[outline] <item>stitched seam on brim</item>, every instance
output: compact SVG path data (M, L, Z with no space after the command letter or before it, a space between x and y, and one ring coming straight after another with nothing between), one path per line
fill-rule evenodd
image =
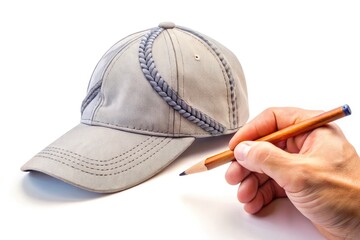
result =
M134 165L120 171L111 173L104 173L98 174L100 173L94 173L87 170L82 169L59 159L47 156L38 156L40 157L52 160L59 163L67 166L74 169L81 171L81 172L95 176L101 176L103 177L117 175L125 172L143 163L159 152L161 150L167 145L171 142L171 139L165 143L162 147L158 149L149 156ZM139 156L126 164L122 165L121 166L122 167L133 162L143 156L150 152L150 151L146 152L145 153L145 154ZM96 171L109 171L120 168L120 166L114 168L104 170L100 169ZM67 159L60 157L61 158L74 163L71 159ZM76 165L82 166L86 168L86 166L78 164ZM87 168L87 169L96 170L96 169L91 168Z

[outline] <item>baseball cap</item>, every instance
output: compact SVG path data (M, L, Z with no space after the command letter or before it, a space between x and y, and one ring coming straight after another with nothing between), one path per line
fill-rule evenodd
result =
M81 106L81 120L79 124L45 148L22 166L22 171L38 171L89 191L108 193L121 191L142 183L162 170L172 162L193 143L196 138L212 137L234 133L248 120L248 99L245 79L241 65L235 55L220 43L203 34L170 22L164 22L153 28L135 33L124 38L108 50L98 63L91 77L86 95Z

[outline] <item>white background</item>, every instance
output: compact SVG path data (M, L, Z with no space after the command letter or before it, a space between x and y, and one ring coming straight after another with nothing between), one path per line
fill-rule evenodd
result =
M152 179L138 186L123 192L107 195L90 193L71 186L42 174L32 174L21 172L20 167L36 153L77 124L80 118L80 105L86 93L87 84L95 65L108 48L122 38L134 32L157 26L161 21L172 21L179 25L188 27L212 37L225 45L237 55L243 67L248 85L251 118L270 106L293 106L312 109L329 110L346 103L353 109L353 115L337 122L342 128L349 140L360 150L359 126L360 118L359 86L360 74L360 4L356 1L286 1L225 1L79 1L0 1L0 102L1 106L0 129L1 172L0 177L0 239L214 239L322 239L310 222L305 218L285 199L274 202L256 216L246 215L236 197L236 187L227 185L224 179L226 166L204 173L178 178L178 173L207 156L225 149L228 138L196 143L169 167Z

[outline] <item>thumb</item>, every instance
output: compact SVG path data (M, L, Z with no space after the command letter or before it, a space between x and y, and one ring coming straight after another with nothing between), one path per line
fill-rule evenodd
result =
M279 185L283 187L291 179L293 172L293 168L296 163L295 159L299 158L297 154L292 154L288 153L268 142L260 142L246 141L237 145L234 151L234 155L238 163L247 169L254 172L261 173L265 174L276 181Z

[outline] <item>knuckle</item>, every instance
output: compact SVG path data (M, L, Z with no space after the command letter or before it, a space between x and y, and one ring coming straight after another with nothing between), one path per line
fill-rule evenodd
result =
M268 160L272 158L272 148L270 147L270 143L264 142L262 142L254 145L249 152L250 155L251 153L251 158L259 162L266 163L270 161Z

